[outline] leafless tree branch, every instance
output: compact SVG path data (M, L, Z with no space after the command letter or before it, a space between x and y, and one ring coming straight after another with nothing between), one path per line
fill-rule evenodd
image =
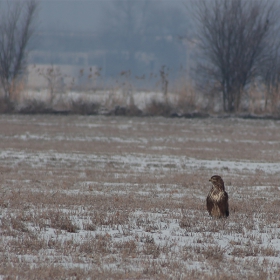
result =
M8 101L14 85L23 73L26 68L27 46L34 33L34 22L36 13L38 6L38 2L35 0L29 0L22 2L21 1L11 2L7 1L3 10L2 11L0 21L0 78L1 86L3 87L6 101Z
M203 54L203 66L202 71L207 74L208 78L213 80L214 84L219 84L219 89L223 96L223 105L224 111L231 112L236 112L239 108L241 99L245 86L249 84L258 74L258 68L265 58L265 54L272 32L277 20L275 10L275 3L272 1L250 0L215 0L211 1L203 0L198 0L195 2L196 8L195 16L199 23L198 40L198 44Z

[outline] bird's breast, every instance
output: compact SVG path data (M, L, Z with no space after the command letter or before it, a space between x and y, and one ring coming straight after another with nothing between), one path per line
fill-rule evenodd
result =
M224 192L213 190L215 191L210 191L209 195L208 195L211 200L215 201L219 201L223 198L224 194Z

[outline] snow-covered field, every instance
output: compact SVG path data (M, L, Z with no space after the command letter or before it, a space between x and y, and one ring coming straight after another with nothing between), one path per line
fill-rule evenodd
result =
M36 116L14 115L0 116L0 172L1 176L0 197L1 238L0 247L0 279L12 278L25 279L233 279L280 279L280 122L265 120L218 119L183 119L62 116L41 115ZM215 220L208 216L205 205L205 199L210 188L209 178L216 173L223 177L230 200L230 215L228 219Z

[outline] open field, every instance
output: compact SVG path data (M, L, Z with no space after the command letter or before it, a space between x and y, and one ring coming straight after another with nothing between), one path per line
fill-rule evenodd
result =
M2 115L0 119L0 215L1 219L0 238L0 279L11 279L53 279L57 278L80 279L280 279L280 121L229 119L182 119L65 116L37 115ZM209 178L215 174L222 175L229 195L230 215L228 219L215 220L208 216L205 205L205 199L210 188Z

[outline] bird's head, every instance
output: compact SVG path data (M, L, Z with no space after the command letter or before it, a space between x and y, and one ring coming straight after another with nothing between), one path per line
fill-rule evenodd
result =
M223 179L219 176L217 175L215 175L211 177L209 181L213 184L214 187L220 189L224 190L224 183Z

